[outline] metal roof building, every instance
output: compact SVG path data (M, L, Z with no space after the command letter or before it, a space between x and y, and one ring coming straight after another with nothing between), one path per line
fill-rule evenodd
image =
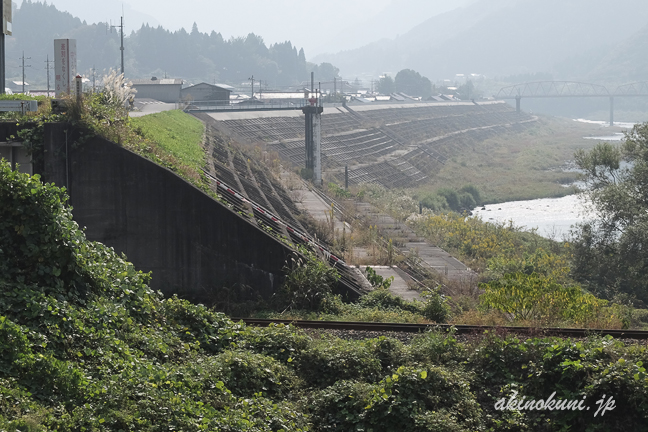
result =
M132 80L133 86L137 91L135 95L136 98L148 98L169 103L175 103L181 100L182 79L158 79L155 77L145 80Z
M229 86L214 85L203 82L192 86L181 89L181 99L186 102L195 101L221 101L225 104L229 103L231 90L232 88Z

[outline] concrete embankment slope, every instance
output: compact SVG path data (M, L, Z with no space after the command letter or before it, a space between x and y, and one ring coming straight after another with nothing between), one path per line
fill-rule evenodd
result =
M342 107L325 107L322 117L321 146L323 176L329 181L344 183L344 173L348 166L348 184L374 183L390 188L417 187L436 175L441 166L468 146L480 143L496 134L525 128L535 120L527 114L517 112L514 108L500 101L480 101L479 103L465 102L394 104L371 104L349 105ZM305 166L304 135L304 120L301 111L221 112L205 114L218 123L218 128L242 141L257 144L263 144L268 151L275 152L287 163L298 168Z
M403 104L364 104L342 107L326 107L322 117L322 151L325 180L343 184L345 169L348 165L349 184L374 183L390 188L418 186L433 176L448 159L472 143L479 143L495 134L522 129L537 120L523 113L518 113L511 107L500 101L482 101L478 103L460 102ZM303 142L304 120L300 111L277 111L273 112L231 112L202 114L213 121L214 127L231 137L277 153L285 162L284 167L300 168L304 166L305 151ZM367 225L375 226L385 239L392 239L402 255L415 255L416 266L426 271L433 271L441 274L450 280L462 282L474 278L474 273L450 254L418 237L410 228L365 203L358 203L357 209ZM329 223L331 205L307 187L297 192L302 196L301 207L317 221ZM333 223L336 230L343 232L342 221L336 219ZM397 274L385 274L399 279ZM357 254L366 255L361 249Z
M106 140L96 137L79 144L68 124L47 124L45 128L45 144L43 180L67 187L70 195L74 218L85 230L89 239L101 242L127 255L128 260L145 272L152 271L152 287L168 294L178 294L183 297L205 302L235 300L232 288L240 289L245 285L253 288L267 299L281 284L284 264L291 251L290 247L250 223L220 202L207 195L169 170Z

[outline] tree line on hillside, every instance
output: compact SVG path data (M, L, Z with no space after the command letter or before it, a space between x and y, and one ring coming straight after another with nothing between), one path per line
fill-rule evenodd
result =
M289 41L267 45L261 36L251 33L246 36L225 39L219 32L201 33L195 24L189 33L184 28L173 32L160 27L144 26L125 35L125 74L127 78L174 77L196 82L240 84L252 76L269 87L278 87L298 84L308 79L311 70L333 77L339 72L330 64L315 65L307 62L303 49L298 49ZM42 86L46 83L46 59L53 60L53 39L68 38L77 40L78 73L91 77L94 71L101 76L104 70L120 68L120 39L119 30L111 29L108 23L88 24L66 12L60 12L54 5L26 0L14 11L13 36L6 39L7 74L8 80L22 80L20 58L24 50L25 57L30 57L33 67L25 69L26 81Z

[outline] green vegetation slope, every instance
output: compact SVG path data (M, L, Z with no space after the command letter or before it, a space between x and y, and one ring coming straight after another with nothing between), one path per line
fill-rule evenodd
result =
M251 328L233 322L222 314L176 298L164 299L147 286L149 275L137 271L126 259L100 243L88 241L72 219L64 191L37 178L14 172L4 162L0 164L0 431L116 431L120 430L253 431L402 430L412 431L537 430L642 430L648 411L648 376L643 365L648 359L647 347L598 338L579 341L538 338L522 340L509 336L489 334L461 342L452 336L428 332L406 344L390 338L344 340L325 335L307 334L289 327ZM581 401L592 410L567 409L555 410L497 410L515 391L529 399L553 398L557 401ZM609 409L611 397L615 408L602 413L596 409L605 402Z

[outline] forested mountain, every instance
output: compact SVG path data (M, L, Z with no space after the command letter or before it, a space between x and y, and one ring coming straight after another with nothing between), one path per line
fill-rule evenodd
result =
M147 78L152 76L182 78L190 82L219 82L235 84L246 81L252 75L273 87L289 85L305 80L308 73L305 55L288 41L267 46L261 37L253 34L243 37L226 40L218 33L201 33L195 25L190 33L183 29L173 32L157 27L144 26L125 36L125 74L128 79ZM14 10L13 27L13 36L6 36L7 81L21 80L21 55L32 58L26 60L26 80L33 87L44 87L46 80L46 56L53 60L53 40L57 38L71 38L77 40L78 72L88 77L94 67L100 75L104 69L120 67L120 33L106 23L88 24L66 12L58 11L53 5L25 0L19 9ZM50 79L55 77L51 70Z
M314 61L328 61L339 67L343 76L364 73L377 74L411 68L432 79L452 78L457 73L478 73L493 77L517 74L544 72L552 73L556 79L576 79L587 77L623 79L610 71L610 76L593 73L602 61L617 61L612 54L618 51L619 45L637 35L648 20L648 10L644 0L620 0L613 2L606 0L483 0L431 18L400 37L376 42L355 50L346 51L333 55L317 56ZM646 50L634 50L632 56L646 58L648 54ZM640 69L630 65L631 71Z
M190 34L183 30L171 32L160 27L154 28L144 26L129 37L130 54L128 58L128 69L141 76L147 77L152 74L163 75L163 71L170 76L210 82L214 81L235 83L244 82L252 75L272 86L282 86L292 84L307 79L306 60L303 50L298 50L289 41L266 46L262 38L254 34L226 40L218 33L214 32L208 34L200 32L195 24Z

